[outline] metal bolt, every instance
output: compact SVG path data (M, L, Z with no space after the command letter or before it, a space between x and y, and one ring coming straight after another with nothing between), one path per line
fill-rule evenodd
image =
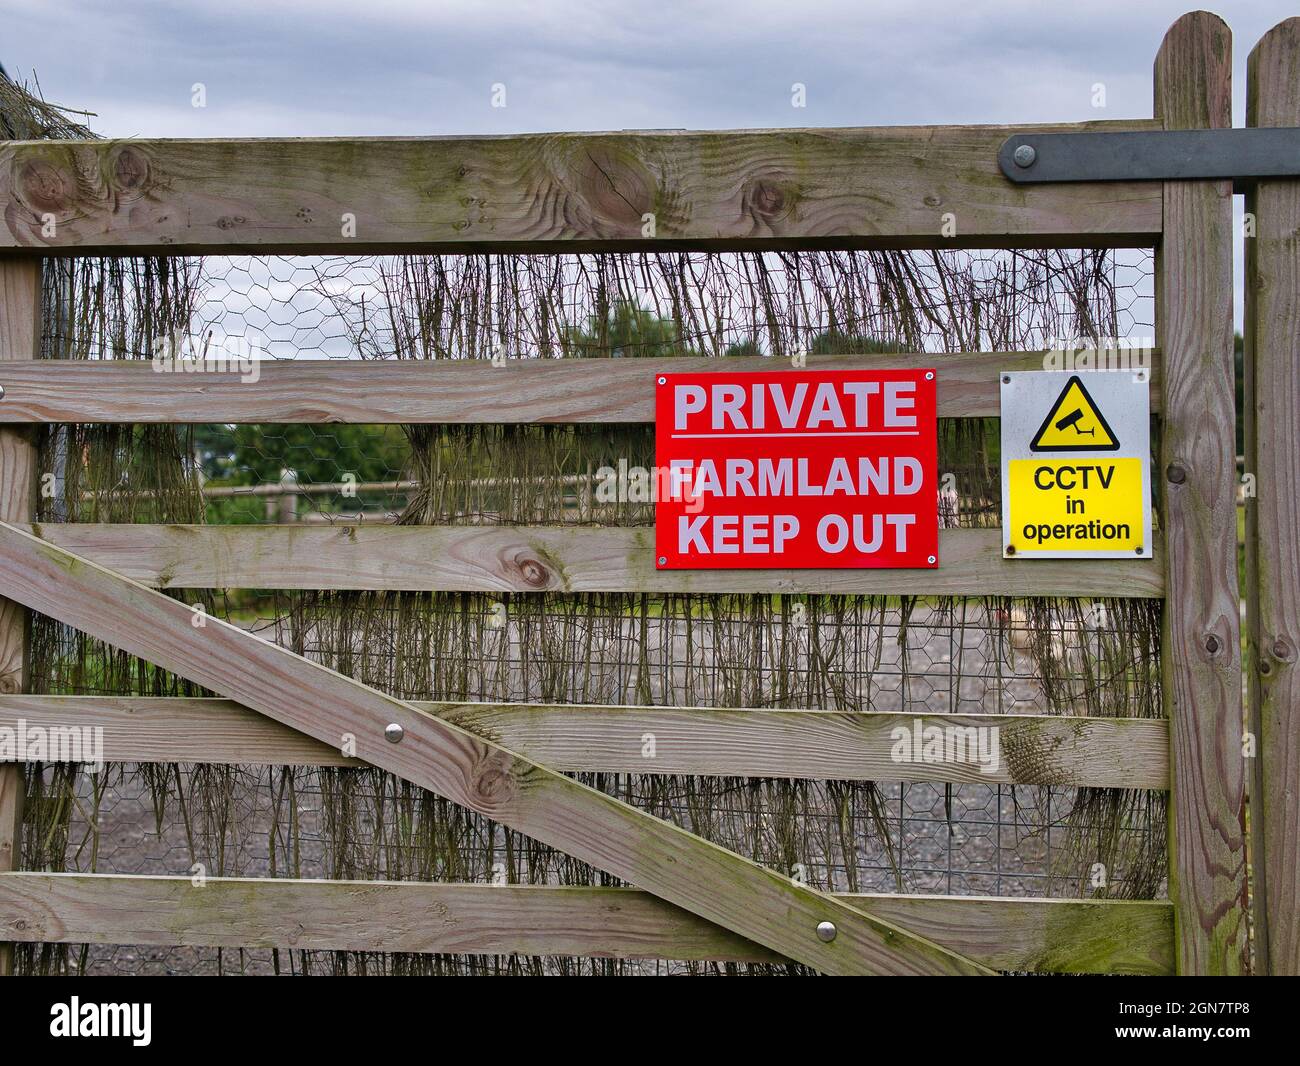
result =
M1009 375L1004 374L1001 379L1003 384L1011 384L1011 379Z
M391 743L396 744L401 742L404 736L404 729L399 723L390 723L385 727L384 734L386 740Z
M1036 160L1036 152L1035 148L1027 144L1023 144L1014 149L1013 158L1016 165L1022 168L1027 168L1033 165Z
M1012 544L1007 546L1005 550L1005 554L1009 556L1016 554L1016 546Z
M1174 484L1183 484L1186 480L1186 469L1177 463L1169 465L1166 472L1168 480Z
M819 939L824 942L828 943L834 940L837 934L837 928L832 922L826 921L821 921L816 928L816 932Z
M1135 554L1141 556L1144 552L1144 547L1140 545L1135 548Z

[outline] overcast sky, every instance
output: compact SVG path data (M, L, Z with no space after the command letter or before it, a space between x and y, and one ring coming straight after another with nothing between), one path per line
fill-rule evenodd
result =
M728 0L724 2L552 0L195 0L174 4L129 0L0 0L4 29L0 60L12 75L37 75L48 100L97 112L93 127L108 136L248 136L479 133L573 130L1058 121L1151 115L1151 63L1167 25L1190 6L1186 0L1035 0ZM1234 30L1240 122L1245 56L1262 33L1297 9L1283 0L1234 0L1218 9ZM791 85L806 85L806 108L791 107ZM192 107L194 83L206 86L206 108ZM493 84L504 84L506 107L492 107ZM1094 85L1105 86L1105 108L1093 107Z

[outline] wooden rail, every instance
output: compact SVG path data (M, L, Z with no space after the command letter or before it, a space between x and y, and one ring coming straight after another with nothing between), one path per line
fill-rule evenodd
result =
M0 422L152 423L649 423L654 421L654 375L667 372L780 372L791 369L790 360L764 357L680 358L644 359L520 359L498 367L485 360L332 360L258 361L256 381L234 370L189 369L163 372L144 360L0 362ZM996 417L999 413L998 371L1042 370L1047 352L971 352L808 357L809 369L938 368L937 393L939 417ZM1155 376L1152 401L1158 409L1159 352L1141 353Z
M39 262L0 261L0 349L13 359L35 360L40 348L41 268ZM37 448L32 433L0 427L0 521L28 522L35 512ZM28 614L20 605L0 595L0 694L19 693L28 686L30 650ZM0 764L0 872L18 868L22 838L24 795L24 771L20 766ZM13 952L0 936L0 976L12 973Z
M859 780L1068 785L1162 790L1168 787L1168 723L1163 720L1018 714L963 715L752 709L411 701L413 706L560 771ZM229 700L194 698L0 695L0 727L52 730L103 728L104 761L346 766L365 765L333 748ZM918 725L946 729L997 729L997 762L983 769L973 754L967 762L896 761L894 730ZM643 755L646 733L655 736L655 756Z
M348 748L368 762L582 860L764 946L829 974L988 974L988 969L895 925L874 918L519 755L492 740L483 738L212 617L197 627L187 606L5 523L0 523L0 584L13 599L327 743ZM829 941L817 934L823 922L837 930ZM387 740L400 729L400 743Z
M1179 973L1238 974L1247 966L1243 730L1237 551L1232 312L1233 231L1231 182L1181 182L1164 184L1165 231L1157 251L1157 329L1165 355L1165 406L1161 461L1168 574L1162 661L1166 715L1171 721L1170 896L1178 909ZM1155 111L1169 129L1231 126L1231 34L1221 19L1205 11L1182 16L1166 35L1155 64Z
M1154 532L1155 560L1035 560L1032 565L1002 558L998 529L941 530L938 570L657 570L652 528L458 526L404 526L375 524L190 526L182 525L46 523L27 527L33 534L152 587L517 592L697 592L960 596L1068 596L1150 598L1164 594L1161 541Z
M214 878L195 888L190 877L14 873L0 875L0 936L31 942L368 951L546 955L781 963L784 959L640 890L618 888ZM997 970L1158 975L1173 972L1173 911L1167 903L909 895L855 894L838 897L854 909L918 930L935 942Z
M48 254L188 254L250 252L530 252L680 249L760 249L1052 245L1151 245L1162 228L1160 187L1140 183L1016 186L1000 175L995 157L1003 140L1027 127L935 126L714 132L669 131L436 138L51 141L9 143L0 148L0 249ZM1142 120L1031 127L1043 131L1146 129L1154 123Z
M1256 234L1246 240L1245 391L1247 471L1255 475L1258 493L1247 501L1247 531L1249 634L1247 674L1252 698L1251 728L1257 745L1251 796L1256 956L1260 973L1300 976L1300 712L1300 441L1300 180L1260 182L1247 197L1247 210L1255 218ZM1300 127L1300 19L1290 18L1271 30L1249 55L1247 125Z

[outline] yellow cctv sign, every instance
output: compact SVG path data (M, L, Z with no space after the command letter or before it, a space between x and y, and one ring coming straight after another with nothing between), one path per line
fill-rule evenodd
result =
M1118 372L1102 371L1079 374L1051 372L1002 373L1003 554L1008 558L1150 557L1149 410L1149 374L1144 370Z

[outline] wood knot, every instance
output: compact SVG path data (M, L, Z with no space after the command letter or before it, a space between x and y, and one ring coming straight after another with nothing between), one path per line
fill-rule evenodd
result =
M17 184L21 191L24 202L37 213L58 212L67 208L75 196L75 182L71 173L66 169L44 159L24 161L19 172Z
M500 750L489 750L484 752L474 766L469 783L472 805L477 810L489 812L510 805L518 794L519 783L515 768L515 758L508 753Z
M0 694L9 695L14 695L19 693L21 688L17 674L9 673L0 674Z
M1293 657L1294 651L1289 641L1282 637L1278 637L1274 642L1272 646L1272 653L1279 661L1288 662Z
M643 224L643 215L654 213L657 183L651 173L636 156L604 146L583 146L574 160L574 187L596 224L604 224L610 232L621 235L639 235Z
M149 185L150 169L148 159L140 149L132 146L123 146L117 153L112 162L111 171L114 188L120 193L140 193Z
M769 226L784 220L792 213L798 198L795 186L780 174L768 174L751 178L744 187L742 198L742 208L746 216Z
M552 573L550 567L539 559L530 555L522 554L513 559L513 568L515 573L522 582L531 589L544 589L550 587L552 580Z

